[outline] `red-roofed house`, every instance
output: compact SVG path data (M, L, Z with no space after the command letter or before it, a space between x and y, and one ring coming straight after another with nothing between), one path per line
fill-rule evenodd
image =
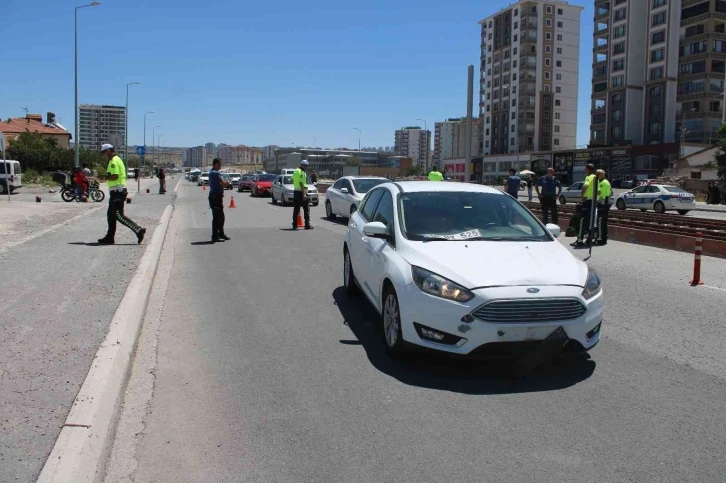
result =
M16 118L0 121L0 130L5 136L6 140L10 143L20 134L24 132L34 132L40 134L42 137L56 139L57 145L61 148L68 149L72 135L62 126L55 121L55 115L49 112L47 115L47 123L43 122L42 114L29 114L24 118Z

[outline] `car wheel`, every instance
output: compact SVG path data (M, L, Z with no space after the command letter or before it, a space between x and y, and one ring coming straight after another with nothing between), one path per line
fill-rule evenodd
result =
M396 293L393 287L389 286L385 291L383 313L383 334L387 351L392 355L401 353L403 349L404 342L403 342L401 326L400 309Z
M325 205L326 213L326 217L330 220L331 220L335 219L336 215L332 212L332 207L330 201L326 201Z
M690 212L689 211L689 210L678 210L677 212L681 215L685 215Z
M347 293L351 295L359 294L359 288L355 280L355 276L353 270L348 249L344 247L344 283Z
M626 209L626 204L623 199L619 199L618 201L617 199L616 205L617 209L622 211Z
M350 215L353 215L357 210L357 206L355 205L351 205L350 211Z
M655 212L661 214L665 213L666 209L665 204L661 201L656 201L653 207Z
M560 204L562 205L566 205L567 201L567 200L564 196L560 196L559 199Z
M272 204L276 205L277 203L277 201L274 195L274 193L271 194L272 200Z

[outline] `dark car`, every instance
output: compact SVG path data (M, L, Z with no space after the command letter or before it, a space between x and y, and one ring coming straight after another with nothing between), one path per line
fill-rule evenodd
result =
M238 192L248 191L252 191L254 187L255 175L247 174L242 176L238 185Z
M611 182L611 187L615 189L621 188L622 186L623 180L621 179L616 179Z

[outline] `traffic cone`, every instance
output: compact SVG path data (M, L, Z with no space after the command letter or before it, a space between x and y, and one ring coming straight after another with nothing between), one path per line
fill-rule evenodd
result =
M302 213L301 212L298 214L297 221L297 228L303 228L305 227Z
M232 195L229 207L230 209L235 208L237 207L235 201L234 202L234 198Z
M203 184L202 187L203 185L203 191L206 191L206 185Z

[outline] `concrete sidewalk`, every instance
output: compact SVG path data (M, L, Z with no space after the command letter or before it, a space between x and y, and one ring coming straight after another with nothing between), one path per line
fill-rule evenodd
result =
M110 323L143 254L148 240L139 247L134 233L119 224L115 246L99 246L94 242L106 233L106 203L95 204L63 203L63 210L92 211L68 224L10 247L0 254L0 373L0 482L35 481L53 447L96 353L108 330ZM172 202L174 185L169 183L167 196L139 193L125 209L129 217L147 229L147 237L151 236L165 207ZM61 211L55 203L32 209L11 203L11 215L38 210L27 219L34 226L55 220ZM19 223L6 216L11 225Z

